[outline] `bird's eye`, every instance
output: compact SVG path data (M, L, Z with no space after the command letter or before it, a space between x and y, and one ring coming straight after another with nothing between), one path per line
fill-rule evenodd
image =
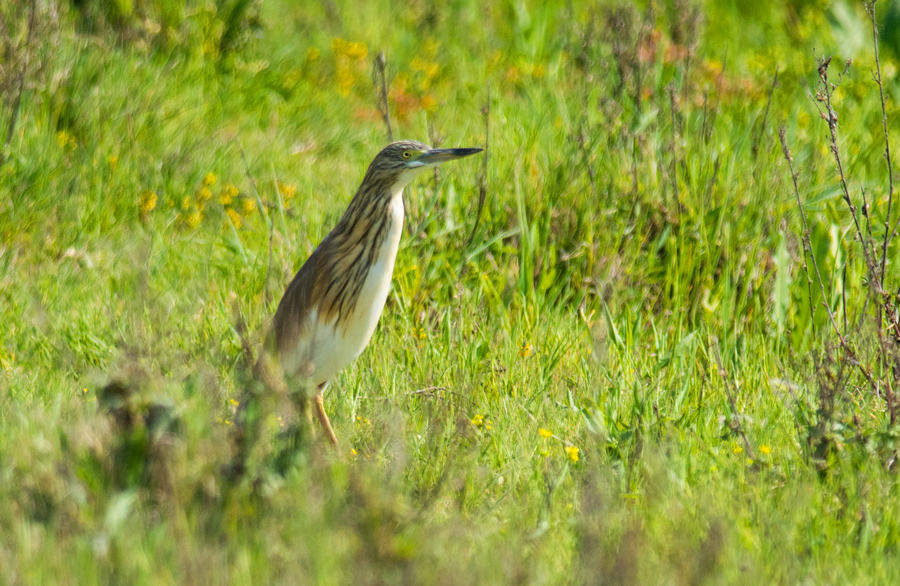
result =
M411 157L411 153L409 151L405 151L401 154L404 159L408 159Z

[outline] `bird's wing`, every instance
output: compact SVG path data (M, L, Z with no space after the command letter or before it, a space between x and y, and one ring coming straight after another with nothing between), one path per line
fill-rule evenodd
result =
M311 358L310 351L312 336L317 320L315 292L315 280L321 257L320 248L316 249L302 266L286 289L274 316L272 327L275 351L281 361L286 374L297 375L300 367Z

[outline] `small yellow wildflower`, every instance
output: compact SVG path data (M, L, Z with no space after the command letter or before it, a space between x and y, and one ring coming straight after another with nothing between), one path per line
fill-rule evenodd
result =
M231 183L226 183L223 187L222 191L219 198L220 203L224 206L227 206L231 204L236 196L239 194L239 190Z
M356 78L353 71L353 67L359 68L359 62L365 59L367 55L367 49L364 43L349 42L339 38L334 38L332 42L332 46L337 62L336 72L337 76L338 92L342 95L349 95L350 91L355 84ZM356 66L352 63L356 61Z
M201 202L205 202L212 198L212 193L209 187L204 186L197 190L196 195L197 200Z
M210 187L216 183L217 179L216 175L209 171L202 180L203 187Z
M277 420L281 428L285 427L285 424L283 419L280 415L279 417L278 415Z
M116 155L111 155L107 157L107 162L111 170L114 171L117 169L118 161L118 156Z
M770 446L766 445L762 445L759 449L760 453L764 455L768 455L772 453L772 449Z
M85 395L88 391L88 389L87 388L83 388L83 393L85 393Z
M492 429L492 422L490 419L486 419L484 423L484 430L487 431L491 431Z
M292 184L286 184L278 180L277 186L279 191L284 199L289 200L293 198L296 192L296 185Z
M63 129L62 131L58 132L57 137L58 146L61 148L68 148L74 150L78 145L76 140L74 136Z
M187 215L185 219L185 223L192 229L197 227L200 223L203 217L202 211L197 210L197 211Z
M252 198L247 197L243 199L241 207L245 215L249 215L256 210L256 201Z
M432 80L439 74L439 64L424 60L418 57L415 57L410 64L411 68L415 71L421 72L421 76L419 82L419 88L424 91L430 87Z
M242 220L240 215L234 210L229 208L226 211L227 216L229 217L232 223L236 229L240 228L242 224Z
M367 48L364 42L351 42L338 38L334 38L332 42L332 47L336 55L349 57L350 59L362 60L367 57Z
M414 327L412 333L414 338L418 340L425 340L427 336L426 331L423 327Z
M471 419L471 423L476 427L479 428L479 429L483 427L484 423L484 416L481 414L477 414Z
M234 406L238 406L240 404L234 398L230 398L232 399L229 399L230 404Z
M352 455L354 456L358 455L358 451L356 449L352 449L351 452Z
M538 432L540 436L544 438L548 438L552 436L552 432L550 430L543 428L539 428Z
M576 446L568 446L564 448L568 457L572 463L576 463L580 460L579 453L579 448Z
M141 192L139 203L140 217L145 220L147 216L155 207L158 199L156 193L150 190L146 189Z
M356 419L359 425L368 425L371 423L369 419L365 417L361 416L357 416Z
M741 446L737 445L733 447L733 453L736 454L740 454L743 452L743 448Z
M519 348L519 357L526 358L532 356L534 353L534 348L530 342L523 341Z

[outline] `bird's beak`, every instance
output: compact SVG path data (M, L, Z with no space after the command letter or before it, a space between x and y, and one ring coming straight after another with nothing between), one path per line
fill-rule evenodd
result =
M469 156L480 152L484 149L478 148L456 148L452 149L432 149L422 154L416 161L426 165L434 165Z

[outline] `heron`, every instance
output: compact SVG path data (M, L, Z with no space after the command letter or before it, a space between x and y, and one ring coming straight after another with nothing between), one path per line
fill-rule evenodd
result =
M285 376L305 381L313 391L316 415L330 443L336 447L338 442L324 407L324 393L333 377L353 362L369 344L386 303L404 222L403 190L414 178L430 168L481 152L481 148L436 149L418 141L404 140L389 144L375 156L348 207L337 224L315 249L298 271L283 294L274 316L266 351L275 358Z

